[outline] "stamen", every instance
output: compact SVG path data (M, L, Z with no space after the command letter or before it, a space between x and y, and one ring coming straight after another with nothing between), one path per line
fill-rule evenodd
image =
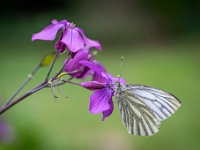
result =
M75 25L72 21L70 24L69 22L68 28L72 28L71 29L75 28L76 24Z
M58 90L64 97L69 98L58 86L56 83L55 85Z
M51 79L47 82L50 84L52 93L52 95L53 95L55 102L57 97L58 98L55 94L55 86L57 90L58 89L59 92L63 95L64 95L64 97L68 98L68 96L57 86L59 85L54 83L57 81L62 81L62 78L58 78L52 81L52 79Z
M97 50L96 50L92 52L92 56L96 56L98 52Z
M56 103L56 98L58 98L55 94L54 83L51 79L47 82L51 85L51 91L55 101Z

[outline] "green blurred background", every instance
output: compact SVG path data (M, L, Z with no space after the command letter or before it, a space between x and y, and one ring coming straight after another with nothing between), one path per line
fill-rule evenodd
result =
M15 0L7 2L1 2L0 9L0 50L1 54L0 65L0 99L4 104L37 64L42 56L49 52L54 51L54 42L37 41L32 43L31 38L32 34L38 32L51 23L51 19L66 19L70 22L74 22L77 26L82 28L85 32L87 37L99 40L104 50L95 57L106 66L108 71L113 75L119 74L120 58L123 55L125 58L122 70L122 75L126 80L128 84L132 83L141 84L152 86L174 94L183 102L182 107L170 118L162 123L160 130L156 135L149 137L142 137L129 135L122 124L116 104L115 109L113 114L103 122L101 120L101 114L97 115L90 114L88 110L89 104L89 97L91 92L74 85L65 85L60 87L70 98L66 99L57 91L58 100L55 102L51 93L50 89L45 89L27 98L6 112L1 116L2 122L8 125L9 129L9 135L6 140L0 143L0 150L16 150L28 149L32 150L55 149L64 149L81 150L85 149L106 150L155 150L159 149L166 150L196 150L200 149L200 121L199 117L200 111L199 89L200 66L199 56L200 40L200 1L196 0L166 0L162 1L156 0L149 1L145 0L105 0L97 1L93 0L83 1L77 0L69 1L59 0L55 1L33 0ZM48 69L43 67L23 91L22 94L42 81ZM65 58L66 52L59 60L56 66L58 69Z

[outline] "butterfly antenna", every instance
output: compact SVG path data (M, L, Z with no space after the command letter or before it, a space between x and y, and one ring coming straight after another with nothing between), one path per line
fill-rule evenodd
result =
M119 85L119 90L121 85L120 83L121 71L122 73L121 69L122 71L122 67L124 58L122 55L120 65L120 74L118 76L117 74Z
M122 68L124 57L122 55L121 59L120 68L120 72L119 76L121 77Z
M120 75L119 73L118 77L120 83L121 71L122 73L122 68L124 57L122 55L120 65Z

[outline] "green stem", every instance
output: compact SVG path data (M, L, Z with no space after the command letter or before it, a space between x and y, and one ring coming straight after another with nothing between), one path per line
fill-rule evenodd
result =
M48 82L44 82L38 86L30 91L29 91L23 95L16 99L10 103L6 105L3 106L0 110L0 114L2 114L6 111L12 107L16 104L18 103L27 97L36 92L42 89L48 85Z
M45 81L47 81L49 77L54 65L59 53L60 52L56 51L56 54L50 68L46 77Z
M31 72L33 73L29 74L24 82L17 90L12 96L6 103L5 106L9 104L15 97L25 86L32 78L37 71L40 67L39 65Z
M57 74L58 75L62 72L67 64L71 58L71 54L61 69Z
M9 109L13 106L27 97L32 94L40 90L45 87L47 87L49 83L48 82L49 77L52 70L54 66L56 60L59 54L59 52L57 51L53 61L49 70L46 77L44 82L26 93L13 101L12 101L14 98L24 87L32 78L32 77L37 71L40 67L42 65L39 65L35 68L31 74L29 74L27 78L24 82L20 87L7 102L4 106L0 108L0 114L4 113L5 111ZM69 61L71 57L70 55L68 59L65 63L61 69L58 74L55 75L52 79L52 80L56 80L59 74L62 73L62 72L64 68L67 64ZM80 84L72 82L69 81L74 77L72 77L65 81L66 84L66 82L78 85L80 85Z
M74 82L67 80L62 80L63 82L61 83L65 84L63 83L68 83L76 85L79 85L80 87L80 83ZM59 84L56 85L59 86Z

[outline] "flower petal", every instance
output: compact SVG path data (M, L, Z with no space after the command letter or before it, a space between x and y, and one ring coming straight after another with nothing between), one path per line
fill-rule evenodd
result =
M101 75L101 70L97 65L92 62L90 62L86 60L83 60L79 62L79 63L84 65L88 67L93 70L93 71L101 76L102 74Z
M105 118L111 115L114 109L114 105L112 99L112 97L109 101L110 108L108 110L104 111L103 112L102 120L103 122Z
M93 70L90 69L90 68L83 66L83 71L79 73L75 74L77 73L73 74L68 74L75 77L78 79L84 79L93 74Z
M63 36L63 34L62 32L59 38L54 47L55 47L55 48L59 53L63 53L65 50L67 46L63 43L62 44L61 40Z
M51 22L53 23L51 24L57 24L59 22L55 19L54 18Z
M78 63L82 60L87 60L89 53L89 51L85 50L81 50L79 51L75 54L75 55L73 59L70 59L66 66L64 68L65 71L68 72L73 72L71 71L79 70L83 64Z
M60 53L63 53L66 49L67 46L63 43L58 40L55 45L55 49Z
M66 20L61 22L55 23L55 20L54 22L53 20L54 24L52 24L46 27L41 31L37 33L32 35L32 41L39 40L50 40L50 41L54 40L59 29L65 27L65 24L67 24L67 21Z
M94 81L105 82L105 78L107 82L107 77L105 76L106 70L104 66L99 62L95 60L93 62L97 65L101 72L100 76L98 73L95 73L92 79Z
M79 50L84 48L84 43L83 39L80 35L78 31L74 30L75 29L68 28L66 32L65 31L62 39L61 42L65 43L70 51L73 52L77 52Z
M90 107L89 109L92 114L98 114L98 113L106 111L110 109L110 104L109 102L113 94L113 93L110 89L106 88L103 88L105 89L95 91L91 96L90 99Z
M80 28L76 27L75 30L79 31L81 35L83 38L85 44L89 46L97 48L98 50L102 50L101 44L97 41L93 40L90 39L85 36L87 35L85 35L83 30Z
M98 65L97 61L94 61L90 62L85 60L81 60L83 61L80 61L80 63L88 67L94 71L96 73L94 73L92 81L97 81L103 83L107 82L107 78L104 72L105 70L105 69L102 64L101 66L100 63Z

